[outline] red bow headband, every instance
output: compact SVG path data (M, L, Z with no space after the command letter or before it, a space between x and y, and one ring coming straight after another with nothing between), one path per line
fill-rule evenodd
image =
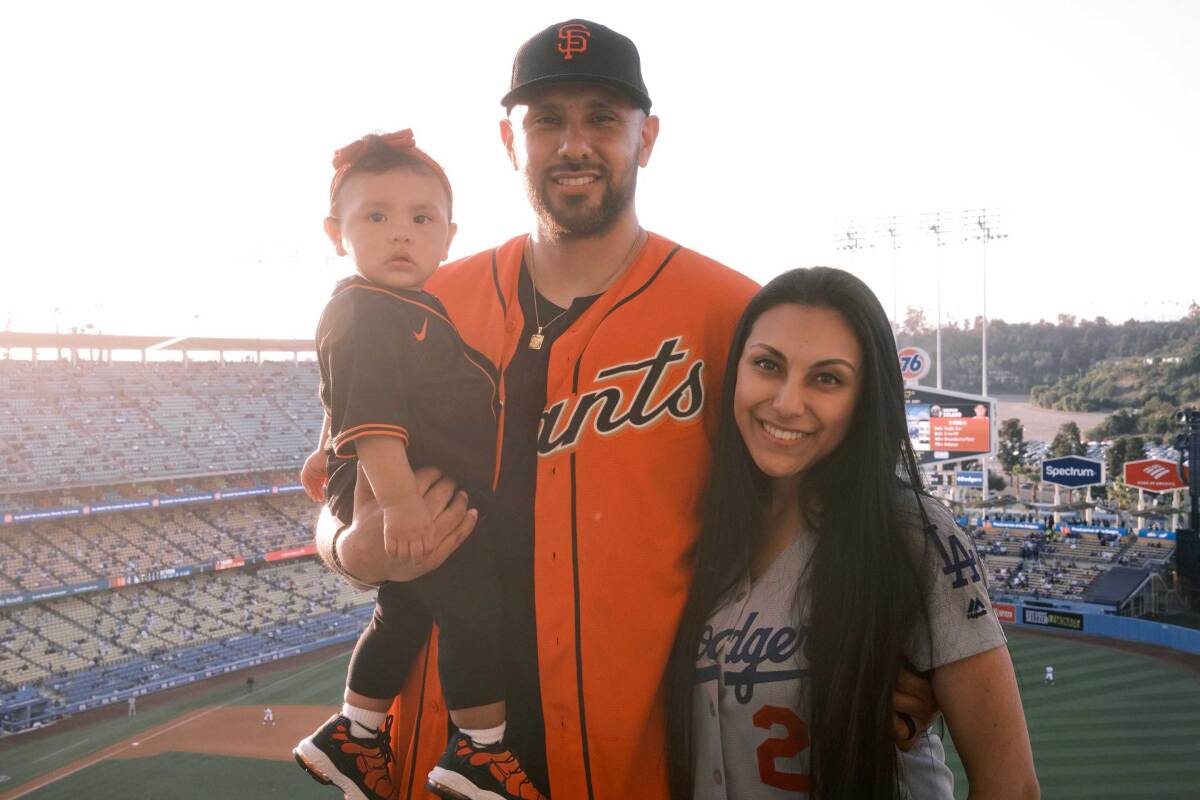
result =
M330 187L330 198L331 216L337 194L346 179L355 169L365 156L385 150L395 154L407 156L429 168L443 185L451 202L453 197L449 180L441 166L432 158L416 146L411 129L385 134L369 134L337 150L331 160L335 171Z

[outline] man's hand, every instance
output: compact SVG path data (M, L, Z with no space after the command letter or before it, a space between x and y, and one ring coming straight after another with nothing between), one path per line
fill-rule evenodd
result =
M421 563L437 544L435 539L432 516L424 501L424 497L419 494L406 494L396 503L382 509L384 522L383 532L385 551L388 556L402 562L407 561L417 564Z
M389 557L385 550L383 540L383 512L370 491L369 484L360 467L355 493L353 522L337 539L338 556L345 570L362 582L376 584L386 581L408 581L437 569L473 530L479 513L469 508L466 493L457 490L454 482L435 468L427 467L415 471L417 487L432 518L435 544L420 564ZM317 538L328 543L340 526L331 514L323 514L317 528ZM324 551L319 541L317 551Z
M325 498L325 490L328 480L327 456L322 450L316 449L305 459L300 475L301 482L307 496L315 502L323 502Z
M930 681L919 676L905 667L901 667L892 695L894 734L897 746L904 751L908 751L916 742L919 734L931 726L938 709Z

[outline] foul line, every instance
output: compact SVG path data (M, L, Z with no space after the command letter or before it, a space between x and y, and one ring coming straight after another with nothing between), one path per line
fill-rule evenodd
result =
M237 695L225 701L202 710L165 727L150 730L146 735L135 735L104 750L94 757L63 773L51 776L39 783L37 778L29 785L21 786L11 794L0 795L0 800L16 800L87 768L110 758L124 751L132 748L131 740L143 742L201 718L208 714L232 704L235 699L240 699L245 695ZM317 662L290 675L266 684L263 688L278 686L345 655L340 653L327 659Z
M33 760L29 763L35 764L53 757L69 750L91 741L90 736L65 747Z

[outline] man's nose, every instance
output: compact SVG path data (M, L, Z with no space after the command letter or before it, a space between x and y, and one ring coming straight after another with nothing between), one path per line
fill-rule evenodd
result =
M582 160L590 157L592 153L587 129L585 124L581 121L568 121L563 127L559 151L559 155L568 160Z

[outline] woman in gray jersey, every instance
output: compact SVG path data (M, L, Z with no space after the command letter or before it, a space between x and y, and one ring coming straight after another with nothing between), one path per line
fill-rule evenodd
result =
M744 312L731 351L703 531L695 552L695 576L668 673L671 784L675 797L750 800L762 798L953 798L953 784L938 737L926 731L908 754L895 748L891 689L902 664L928 675L966 770L972 797L1037 798L1038 786L1012 665L971 543L940 504L925 494L907 432L903 389L892 332L883 309L865 284L842 270L817 268L787 272L764 287Z

